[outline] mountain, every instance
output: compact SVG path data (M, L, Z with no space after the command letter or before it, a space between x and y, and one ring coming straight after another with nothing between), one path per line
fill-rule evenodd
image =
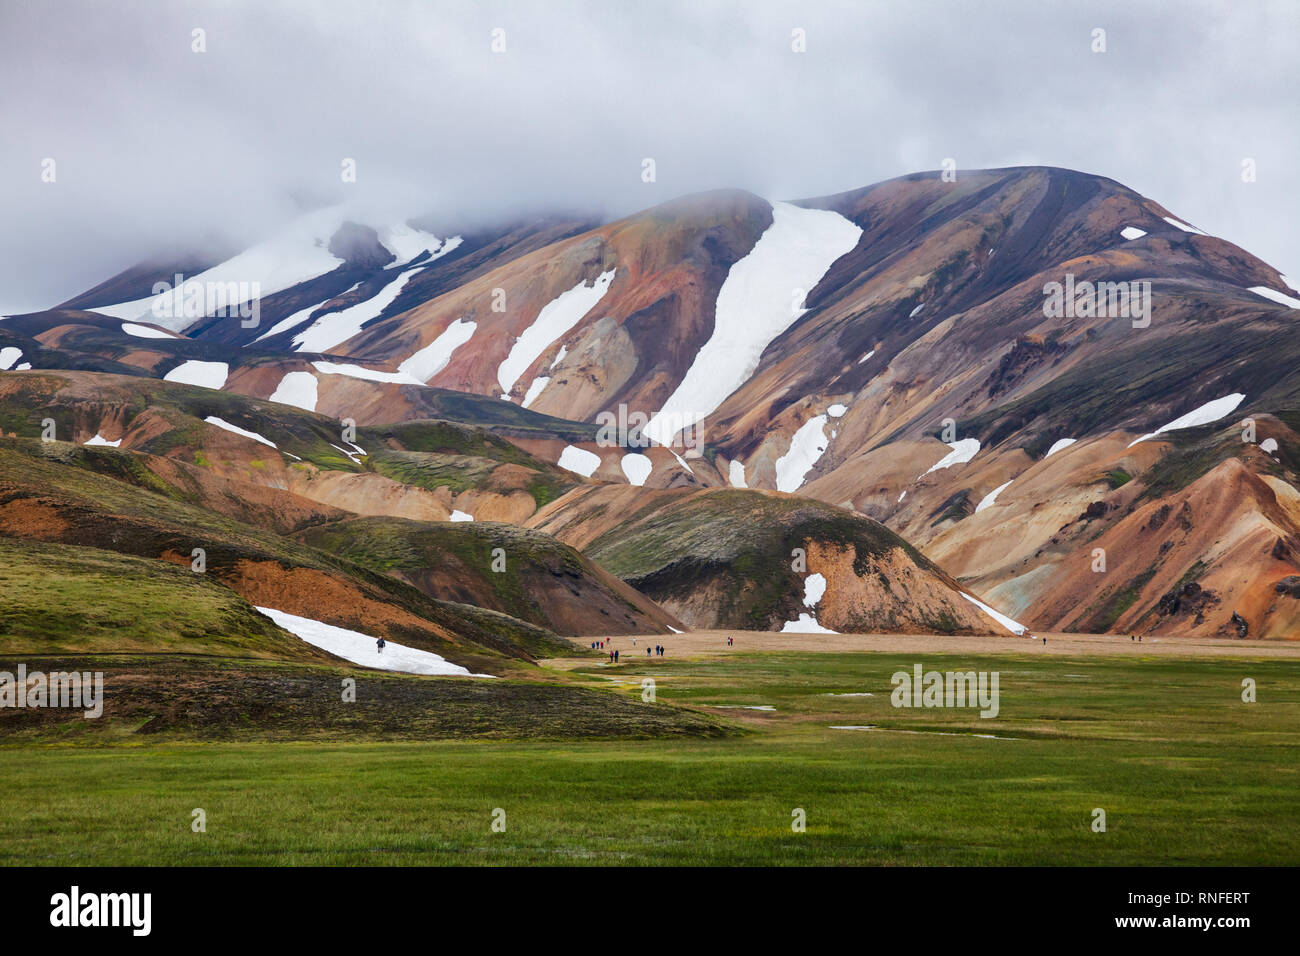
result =
M259 434L289 406L320 417L312 443L285 446L314 470L308 481L292 463L217 467L223 481L237 481L377 521L354 526L423 547L379 520L444 521L454 512L548 531L662 606L638 612L696 626L779 627L803 613L832 630L1006 629L958 591L1033 628L1196 635L1297 637L1300 524L1297 519L1300 407L1296 288L1274 268L1111 179L1059 168L1028 167L909 175L841 195L774 203L738 190L686 197L610 223L564 215L461 231L424 220L372 226L325 209L224 262L189 262L204 309L214 288L260 291L232 314L186 314L181 296L148 297L173 266L140 265L51 310L0 320L0 363L12 369L0 382L64 369L84 386L77 403L109 408L94 390L168 378L251 399L234 425ZM827 592L812 607L785 554L797 539L826 563ZM146 454L147 421L104 437ZM355 449L328 433L341 418L356 423ZM831 557L852 546L873 553L874 565ZM887 560L858 541L890 541Z
M582 550L668 610L700 627L804 632L905 633L986 633L992 622L975 599L914 548L875 521L823 503L793 496L738 489L670 489L648 492L608 485L580 488L539 512L532 523Z

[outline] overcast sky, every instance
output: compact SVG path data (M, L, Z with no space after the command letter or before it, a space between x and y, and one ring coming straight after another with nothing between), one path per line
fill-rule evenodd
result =
M194 246L212 235L248 242L294 213L296 203L350 199L380 215L440 214L452 227L517 209L585 208L616 216L698 190L741 186L769 198L799 198L847 190L956 159L959 168L1038 164L1072 167L1120 180L1202 229L1235 242L1292 276L1299 276L1300 2L979 2L968 0L869 3L684 0L502 3L266 0L95 2L0 0L0 313L51 306L150 254ZM340 182L343 158L357 161L357 183ZM641 182L642 159L656 160L657 182ZM1092 53L1094 27L1105 29L1106 53ZM793 29L806 31L806 53L792 52ZM1256 162L1257 182L1241 182L1245 158ZM206 53L192 52L195 28L206 31ZM55 183L40 179L46 158L55 159ZM493 30L504 30L505 53L493 53Z

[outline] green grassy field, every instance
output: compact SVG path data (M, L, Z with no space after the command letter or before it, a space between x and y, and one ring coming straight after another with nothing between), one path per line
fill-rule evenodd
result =
M0 864L1292 864L1300 862L1300 660L1244 661L1215 659L770 653L699 660L659 660L615 667L589 665L554 677L565 684L605 684L640 708L682 704L739 723L749 732L720 739L331 740L195 742L181 738L86 745L49 739L0 742ZM929 670L998 670L1002 712L986 721L973 710L898 710L889 705L890 675L919 661ZM656 680L658 704L642 703L640 680ZM1258 703L1241 702L1241 680L1257 681ZM191 810L206 810L207 832L191 832ZM1106 810L1107 832L1092 832L1093 809ZM806 833L791 830L796 807L806 811ZM491 830L495 808L505 810L505 832ZM835 724L875 725L874 731L829 729Z

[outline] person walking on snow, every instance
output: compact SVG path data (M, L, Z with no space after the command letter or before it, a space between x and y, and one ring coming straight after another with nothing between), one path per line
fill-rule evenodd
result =
M379 637L377 641L377 653L382 654L383 650L386 645L386 641L383 637Z

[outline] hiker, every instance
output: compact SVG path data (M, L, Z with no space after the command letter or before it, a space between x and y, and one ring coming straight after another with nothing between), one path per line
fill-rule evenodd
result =
M634 648L637 644L637 640L634 636L633 641Z
M615 663L617 663L619 658L619 652L616 648L613 652L614 658Z
M647 648L647 656L651 656L651 649L649 648Z
M1046 645L1047 641L1046 637L1043 637L1042 640L1042 644L1045 645Z
M1131 635L1130 638L1131 642L1135 641L1136 639L1134 635Z
M377 641L377 652L382 654L384 648L386 644L385 638L381 637Z

